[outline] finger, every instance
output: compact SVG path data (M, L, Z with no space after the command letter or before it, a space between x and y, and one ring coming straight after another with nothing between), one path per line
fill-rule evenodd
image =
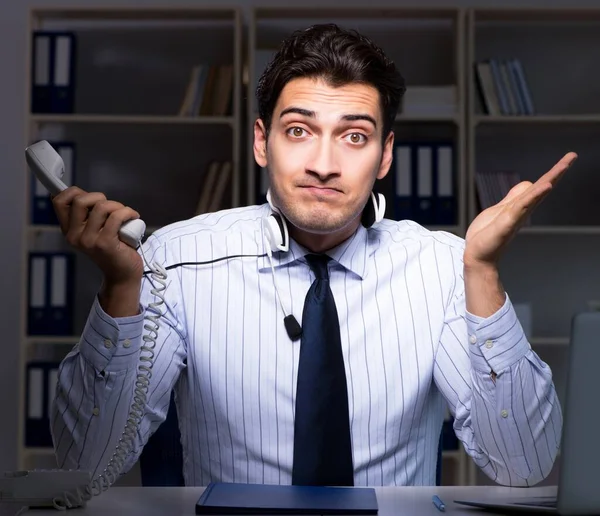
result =
M569 152L560 160L545 174L527 188L523 188L519 194L511 198L516 215L520 217L526 217L535 209L549 193L559 180L570 167L578 157L575 152Z
M85 227L88 217L90 211L96 203L107 200L106 199L105 195L99 192L94 192L90 193L84 193L73 198L71 204L69 217L67 235L69 240L72 244L77 243L79 238Z
M76 196L85 194L85 191L75 186L71 186L66 189L55 196L51 196L52 203L58 219L62 232L66 233L69 226L69 222L71 206L73 200Z
M99 238L99 245L101 240L103 246L111 240L118 236L118 232L122 225L127 221L140 218L140 214L136 211L129 207L126 206L119 209L112 211L106 220Z
M514 199L509 209L517 220L523 220L530 215L533 210L537 207L550 192L554 188L551 182L542 183L536 182Z
M575 161L579 156L574 152L569 152L562 157L552 168L538 179L535 183L544 183L548 182L554 185L559 180Z
M115 201L106 200L95 203L88 215L85 226L80 235L80 242L83 248L88 248L93 247L107 219L111 213L119 209L123 208L123 204Z

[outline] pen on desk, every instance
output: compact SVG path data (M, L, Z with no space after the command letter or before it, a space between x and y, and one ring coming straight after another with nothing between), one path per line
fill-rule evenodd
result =
M439 511L445 511L445 505L440 498L436 495L434 495L432 499L433 504L434 504Z

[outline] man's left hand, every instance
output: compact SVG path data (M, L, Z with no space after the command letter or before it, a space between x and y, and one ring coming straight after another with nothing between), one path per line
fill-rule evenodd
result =
M561 177L577 158L577 153L569 152L547 172L534 183L527 181L520 182L511 189L503 200L481 212L470 225L465 237L466 245L464 255L464 267L490 267L495 268L503 250L527 219L532 212L542 201Z

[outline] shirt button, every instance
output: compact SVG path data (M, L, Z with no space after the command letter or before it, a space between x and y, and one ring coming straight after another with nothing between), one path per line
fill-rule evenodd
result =
M112 344L113 343L109 340L111 339L105 339L104 342L104 346L107 348L111 348Z
M507 418L508 416L508 412L507 410L503 410L501 411L501 415L503 418Z
M475 344L477 340L477 339L475 335L471 335L469 340L471 344Z
M94 407L93 412L94 415L97 416L99 415L99 411L100 412L98 407Z
M123 347L128 348L130 347L131 343L130 339L125 339L123 343Z
M491 349L493 347L493 343L492 340L487 340L485 343L486 348Z

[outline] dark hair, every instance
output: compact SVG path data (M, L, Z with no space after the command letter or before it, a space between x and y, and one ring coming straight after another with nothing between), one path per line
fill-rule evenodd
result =
M284 41L272 60L267 66L258 82L256 94L259 112L259 116L263 121L268 134L271 124L273 111L282 90L289 81L301 77L322 78L334 87L342 86L350 83L368 84L378 89L383 117L383 141L392 129L401 98L405 91L405 81L392 61L387 58L382 49L373 43L370 39L354 30L341 29L335 23L314 25L306 29L296 31Z

